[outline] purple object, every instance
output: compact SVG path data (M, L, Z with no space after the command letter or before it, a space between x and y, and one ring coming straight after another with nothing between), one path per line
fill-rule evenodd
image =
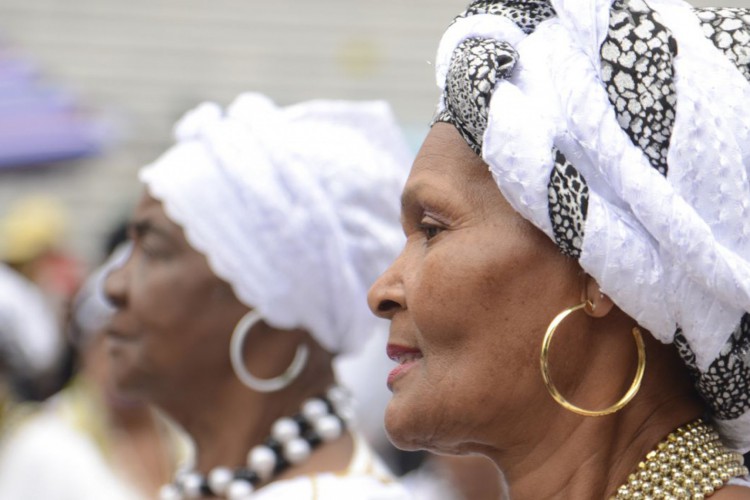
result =
M42 82L32 64L0 49L0 169L39 165L91 155L100 151L104 141L104 136L101 124L96 119L83 115L73 96L60 89L52 88Z

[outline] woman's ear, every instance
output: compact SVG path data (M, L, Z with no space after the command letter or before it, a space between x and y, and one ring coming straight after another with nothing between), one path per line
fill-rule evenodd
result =
M598 318L606 316L611 311L614 306L613 301L606 295L602 293L600 288L595 279L588 275L585 275L584 294L583 300L589 300L593 306L592 308L586 307L586 313L593 317Z
M239 302L230 284L223 280L217 278L213 291L213 297L219 301L231 301L233 300Z

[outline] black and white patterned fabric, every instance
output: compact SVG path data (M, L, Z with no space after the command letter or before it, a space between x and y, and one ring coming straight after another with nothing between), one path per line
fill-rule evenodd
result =
M695 354L679 329L676 334L674 343L696 382L696 388L715 414L723 419L735 419L750 409L750 314L745 314L718 357L705 372L699 370L695 361ZM750 82L750 12L745 9L723 8L694 9L707 38L732 61L745 78Z
M463 42L454 50L446 80L443 98L445 106L433 117L432 124L439 122L450 122L457 128L474 152L481 156L482 137L486 127L489 102L497 80L509 77L517 61L517 52L508 42L479 38L469 38ZM513 22L526 33L531 33L541 22L554 16L554 10L549 0L477 0L470 3L469 7L454 19L452 24L459 20L480 14L490 14L503 17Z
M695 355L680 330L676 333L674 342L683 360L690 370L696 382L696 387L715 415L726 420L737 418L750 409L750 314L745 314L717 359L710 366L707 371L702 372L697 366L695 359Z
M489 39L469 38L460 44L454 52L446 82L444 97L445 110L437 115L432 122L443 121L453 123L475 153L481 156L482 138L487 125L488 110L493 90L498 79L508 78L512 72L517 60L517 53L510 44Z
M558 149L554 149L554 166L551 171L548 189L549 217L552 224L556 242L562 253L577 259L580 255L584 234L584 227L588 205L589 189L584 178Z
M507 18L512 21L527 34L533 32L541 22L555 16L554 7L546 0L511 0L500 2L489 0L479 0L471 3L465 12L456 17L456 19L468 17L479 14L488 14L499 15Z
M706 37L710 39L718 49L722 51L729 60L733 62L742 73L746 79L750 81L750 50L748 46L750 42L750 13L747 9L731 8L704 8L695 10Z
M667 154L675 113L676 94L672 80L674 75L673 60L677 53L676 42L667 28L662 24L658 15L642 0L615 0L610 11L610 27L607 37L601 46L602 78L606 86L610 100L615 109L619 123L634 143L647 155L652 166L665 176L667 172Z
M486 128L489 104L497 79L510 77L519 56L512 46L506 42L480 38L468 38L459 44L454 51L446 79L444 95L445 108L434 117L433 122L448 122L453 124L475 153L480 156L484 132ZM580 255L588 200L588 188L583 177L558 149L553 150L554 164L549 181L549 210L556 243L563 254L576 258ZM541 22L554 16L554 10L548 1L529 0L497 2L483 0L472 3L467 10L455 19L460 19L479 14L491 14L506 17L518 25L524 32L529 33Z
M750 305L750 152L750 11L742 9L697 9L668 0L583 0L579 2L532 0L484 0L472 2L453 22L441 41L435 66L443 95L436 121L453 123L475 153L482 157L509 203L553 240L564 254L577 260L624 312L663 343L674 342L729 447L750 451Z

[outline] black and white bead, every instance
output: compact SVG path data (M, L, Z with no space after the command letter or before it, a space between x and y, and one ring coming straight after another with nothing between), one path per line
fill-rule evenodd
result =
M540 23L555 16L556 14L551 4L548 0L478 0L471 3L465 12L455 18L458 19L480 14L485 14L500 15L512 21L523 31L528 34L532 33Z
M313 449L323 443L336 440L342 435L353 414L350 397L347 391L339 387L331 387L325 397L310 399L303 403L299 413L291 417L282 417L273 424L270 437L263 443L252 448L247 455L246 466L233 469L222 466L212 469L206 478L194 471L185 471L178 473L174 483L166 485L160 490L160 500L181 500L205 497L222 497L232 500L247 500L258 485L267 481L277 474L290 466L302 463L308 459Z
M487 125L490 101L497 81L510 76L519 56L510 44L490 39L470 38L460 43L454 50L446 79L444 96L445 110L434 118L433 122L444 121L453 124L474 152L481 156L483 136Z
M548 207L550 220L552 225L556 243L563 254L576 258L580 258L584 235L584 229L588 206L589 189L583 176L556 147L553 151L555 158L548 185Z
M658 14L642 0L615 0L610 11L609 31L600 49L602 77L619 123L633 142L644 152L652 166L665 176L667 172L667 156L675 115L676 94L673 82L674 73L673 59L677 54L677 44L670 31L661 22Z
M679 329L675 335L674 342L681 357L690 371L698 391L717 417L728 420L739 417L750 408L750 313L746 313L742 318L738 327L732 334L716 360L711 364L706 372L702 372L698 369L693 351Z
M750 82L750 10L739 8L702 8L694 10L702 26L705 36L713 42L716 47L724 53L727 58L733 62L746 79Z

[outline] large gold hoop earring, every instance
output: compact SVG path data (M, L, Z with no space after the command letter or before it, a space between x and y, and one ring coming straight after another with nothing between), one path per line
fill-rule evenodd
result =
M548 356L552 338L559 324L569 315L574 312L587 307L593 308L593 304L587 300L580 304L567 309L558 314L549 325L543 340L540 358L541 370L545 385L552 397L562 406L568 410L581 415L595 417L607 415L617 412L629 403L637 393L640 387L645 371L646 357L645 348L639 327L634 327L632 331L638 351L638 364L635 377L630 387L624 396L610 407L600 410L587 410L574 405L565 399L552 382L549 372Z

